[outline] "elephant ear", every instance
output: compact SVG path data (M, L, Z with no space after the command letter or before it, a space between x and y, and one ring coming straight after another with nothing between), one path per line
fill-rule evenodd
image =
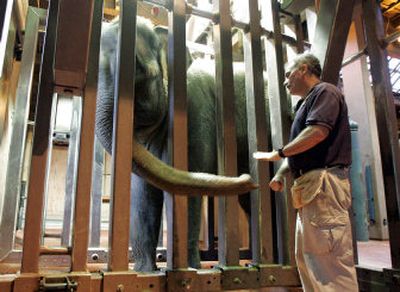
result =
M158 37L161 43L162 49L163 58L162 62L163 66L163 72L164 78L166 78L168 69L167 66L167 62L168 42L168 28L164 26L154 26L154 31ZM193 59L187 47L186 49L186 67L189 68L193 61Z
M159 40L161 45L160 56L160 62L162 70L164 80L167 80L168 72L167 52L168 48L168 29L164 26L156 26L155 28L154 26L154 31L157 36Z
M160 76L163 72L163 62L162 58L163 51L162 47L163 45L158 36L154 33L152 23L144 18L138 17L137 21L136 50L136 59L138 63L138 68L142 69L144 74L146 78L156 78Z

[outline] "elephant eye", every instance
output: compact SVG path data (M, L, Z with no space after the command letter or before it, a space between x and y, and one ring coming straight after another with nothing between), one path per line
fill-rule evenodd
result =
M145 69L142 64L138 59L136 56L136 74L135 78L136 78L135 82L137 83L142 82L144 81L146 76L145 75Z

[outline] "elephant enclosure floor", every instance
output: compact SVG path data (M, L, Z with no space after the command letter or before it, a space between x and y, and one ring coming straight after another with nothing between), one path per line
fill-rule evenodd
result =
M370 240L366 242L357 242L358 258L358 265L362 267L381 268L392 268L391 262L390 249L390 245L388 240Z
M389 241L370 240L367 242L357 242L358 256L358 265L361 267L380 269L385 268L391 268L390 250ZM15 252L10 256L0 263L0 274L12 274L18 272L20 268L22 241L22 232L18 231L16 235L15 246ZM62 256L49 256L48 255L40 257L40 269L44 271L53 271L68 272L70 265L70 257L66 255ZM88 263L88 270L95 272L101 270L105 270L108 266L104 263ZM60 238L48 237L45 240L45 246L50 247L60 247ZM101 239L101 247L106 249L108 237L107 234L102 232ZM207 269L217 264L217 262L202 262L202 267ZM156 264L162 269L166 266L166 263L161 262ZM50 230L49 233L57 234L58 230ZM241 265L245 265L248 261L241 261ZM283 291L281 290L264 290L267 291ZM129 266L133 269L133 263Z

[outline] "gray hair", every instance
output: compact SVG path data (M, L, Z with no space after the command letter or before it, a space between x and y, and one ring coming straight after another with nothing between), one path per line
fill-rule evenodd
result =
M295 57L293 61L292 62L292 66L290 67L297 68L301 66L301 65L306 64L310 73L314 74L315 75L319 78L320 78L322 70L321 69L320 61L319 60L316 56L311 53L304 53Z

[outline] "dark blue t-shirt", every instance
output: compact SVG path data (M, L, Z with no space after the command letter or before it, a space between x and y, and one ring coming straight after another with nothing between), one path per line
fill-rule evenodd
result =
M348 116L348 112L344 97L338 88L331 84L325 82L321 82L313 87L297 111L291 128L290 141L297 137L301 131L310 125L320 125L329 129L329 134L327 138L312 148L302 153L288 157L289 168L294 172L301 170L307 171L312 169L338 165L349 166L351 163L351 137Z

